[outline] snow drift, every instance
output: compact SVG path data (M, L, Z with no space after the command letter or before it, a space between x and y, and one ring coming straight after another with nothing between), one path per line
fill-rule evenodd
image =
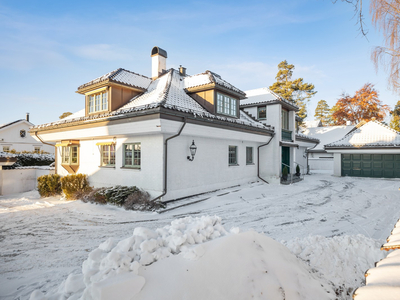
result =
M175 220L169 225L154 231L146 228L139 227L134 230L133 235L119 242L109 239L91 252L82 267L82 274L70 274L56 291L51 291L45 295L38 290L31 294L30 300L59 299L127 299L237 299L255 298L296 300L301 299L334 299L333 290L328 286L323 287L304 262L295 256L283 245L262 234L252 231L241 233L236 228L229 234L221 224L221 218L208 216L199 218L186 218Z

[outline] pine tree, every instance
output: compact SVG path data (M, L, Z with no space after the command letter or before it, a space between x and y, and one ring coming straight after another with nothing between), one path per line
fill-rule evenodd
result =
M398 101L394 108L394 109L391 113L391 119L390 124L389 126L393 129L399 131L400 131L400 101Z
M379 99L379 94L374 88L374 84L366 83L360 90L356 91L355 95L353 96L343 93L341 97L332 109L332 117L336 125L345 125L346 121L350 121L354 124L357 124L362 121L370 121L373 117L378 121L383 121L387 113L390 111L388 106L382 103Z
M330 125L331 123L330 109L329 106L325 100L320 100L317 105L314 116L316 119L321 120L322 125L325 126Z
M277 81L268 88L279 95L283 98L296 104L300 109L297 115L303 119L307 117L307 110L306 106L309 99L317 92L313 90L315 88L313 84L305 83L303 82L303 78L300 78L292 80L294 65L290 64L285 60L278 64L278 72L275 78Z

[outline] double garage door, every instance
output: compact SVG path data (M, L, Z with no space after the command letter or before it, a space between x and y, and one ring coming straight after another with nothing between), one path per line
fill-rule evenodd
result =
M400 154L342 154L342 163L341 161L342 176L372 177L381 178L400 178Z

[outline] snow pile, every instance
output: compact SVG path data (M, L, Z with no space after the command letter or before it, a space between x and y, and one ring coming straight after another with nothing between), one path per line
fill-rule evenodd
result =
M380 242L362 235L357 235L353 236L336 236L331 238L327 238L322 236L312 236L302 239L294 239L285 244L295 255L308 262L311 267L319 272L326 279L333 283L337 294L346 299L351 295L352 291L363 283L365 271L374 266L374 263L384 258L385 254L380 249Z
M185 256L194 259L202 253L188 249L188 246L205 242L227 234L221 223L221 218L208 216L204 216L200 218L195 218L189 217L175 220L169 225L154 231L143 227L136 227L132 236L117 243L113 238L110 238L90 253L88 259L82 264L82 275L75 275L71 274L66 281L61 284L57 292L53 297L63 297L77 296L73 294L83 294L83 299L98 299L103 290L114 281L113 277L118 277L122 281L126 281L127 285L132 284L136 281L141 281L139 276L127 277L122 275L128 273L132 273L136 276L140 267L148 265L158 260L183 252ZM31 299L47 299L38 290L31 295ZM131 295L135 291L130 291Z
M16 157L17 155L12 153L0 151L0 157Z
M104 242L96 249L91 252L82 267L82 275L70 274L57 290L46 295L37 290L31 294L30 300L65 299L84 299L91 300L120 299L236 299L261 298L294 300L301 299L334 299L334 293L329 285L322 286L309 269L307 265L291 253L285 246L262 234L252 231L241 233L235 227L229 235L221 224L221 218L217 217L204 216L200 218L189 217L172 221L170 225L154 230L141 227L135 228L132 236L118 242L111 238Z

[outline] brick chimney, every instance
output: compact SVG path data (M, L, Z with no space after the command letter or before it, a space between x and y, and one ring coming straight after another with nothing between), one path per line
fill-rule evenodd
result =
M154 80L164 73L166 69L166 65L167 53L166 51L156 46L152 49L151 53L152 61L152 79Z

